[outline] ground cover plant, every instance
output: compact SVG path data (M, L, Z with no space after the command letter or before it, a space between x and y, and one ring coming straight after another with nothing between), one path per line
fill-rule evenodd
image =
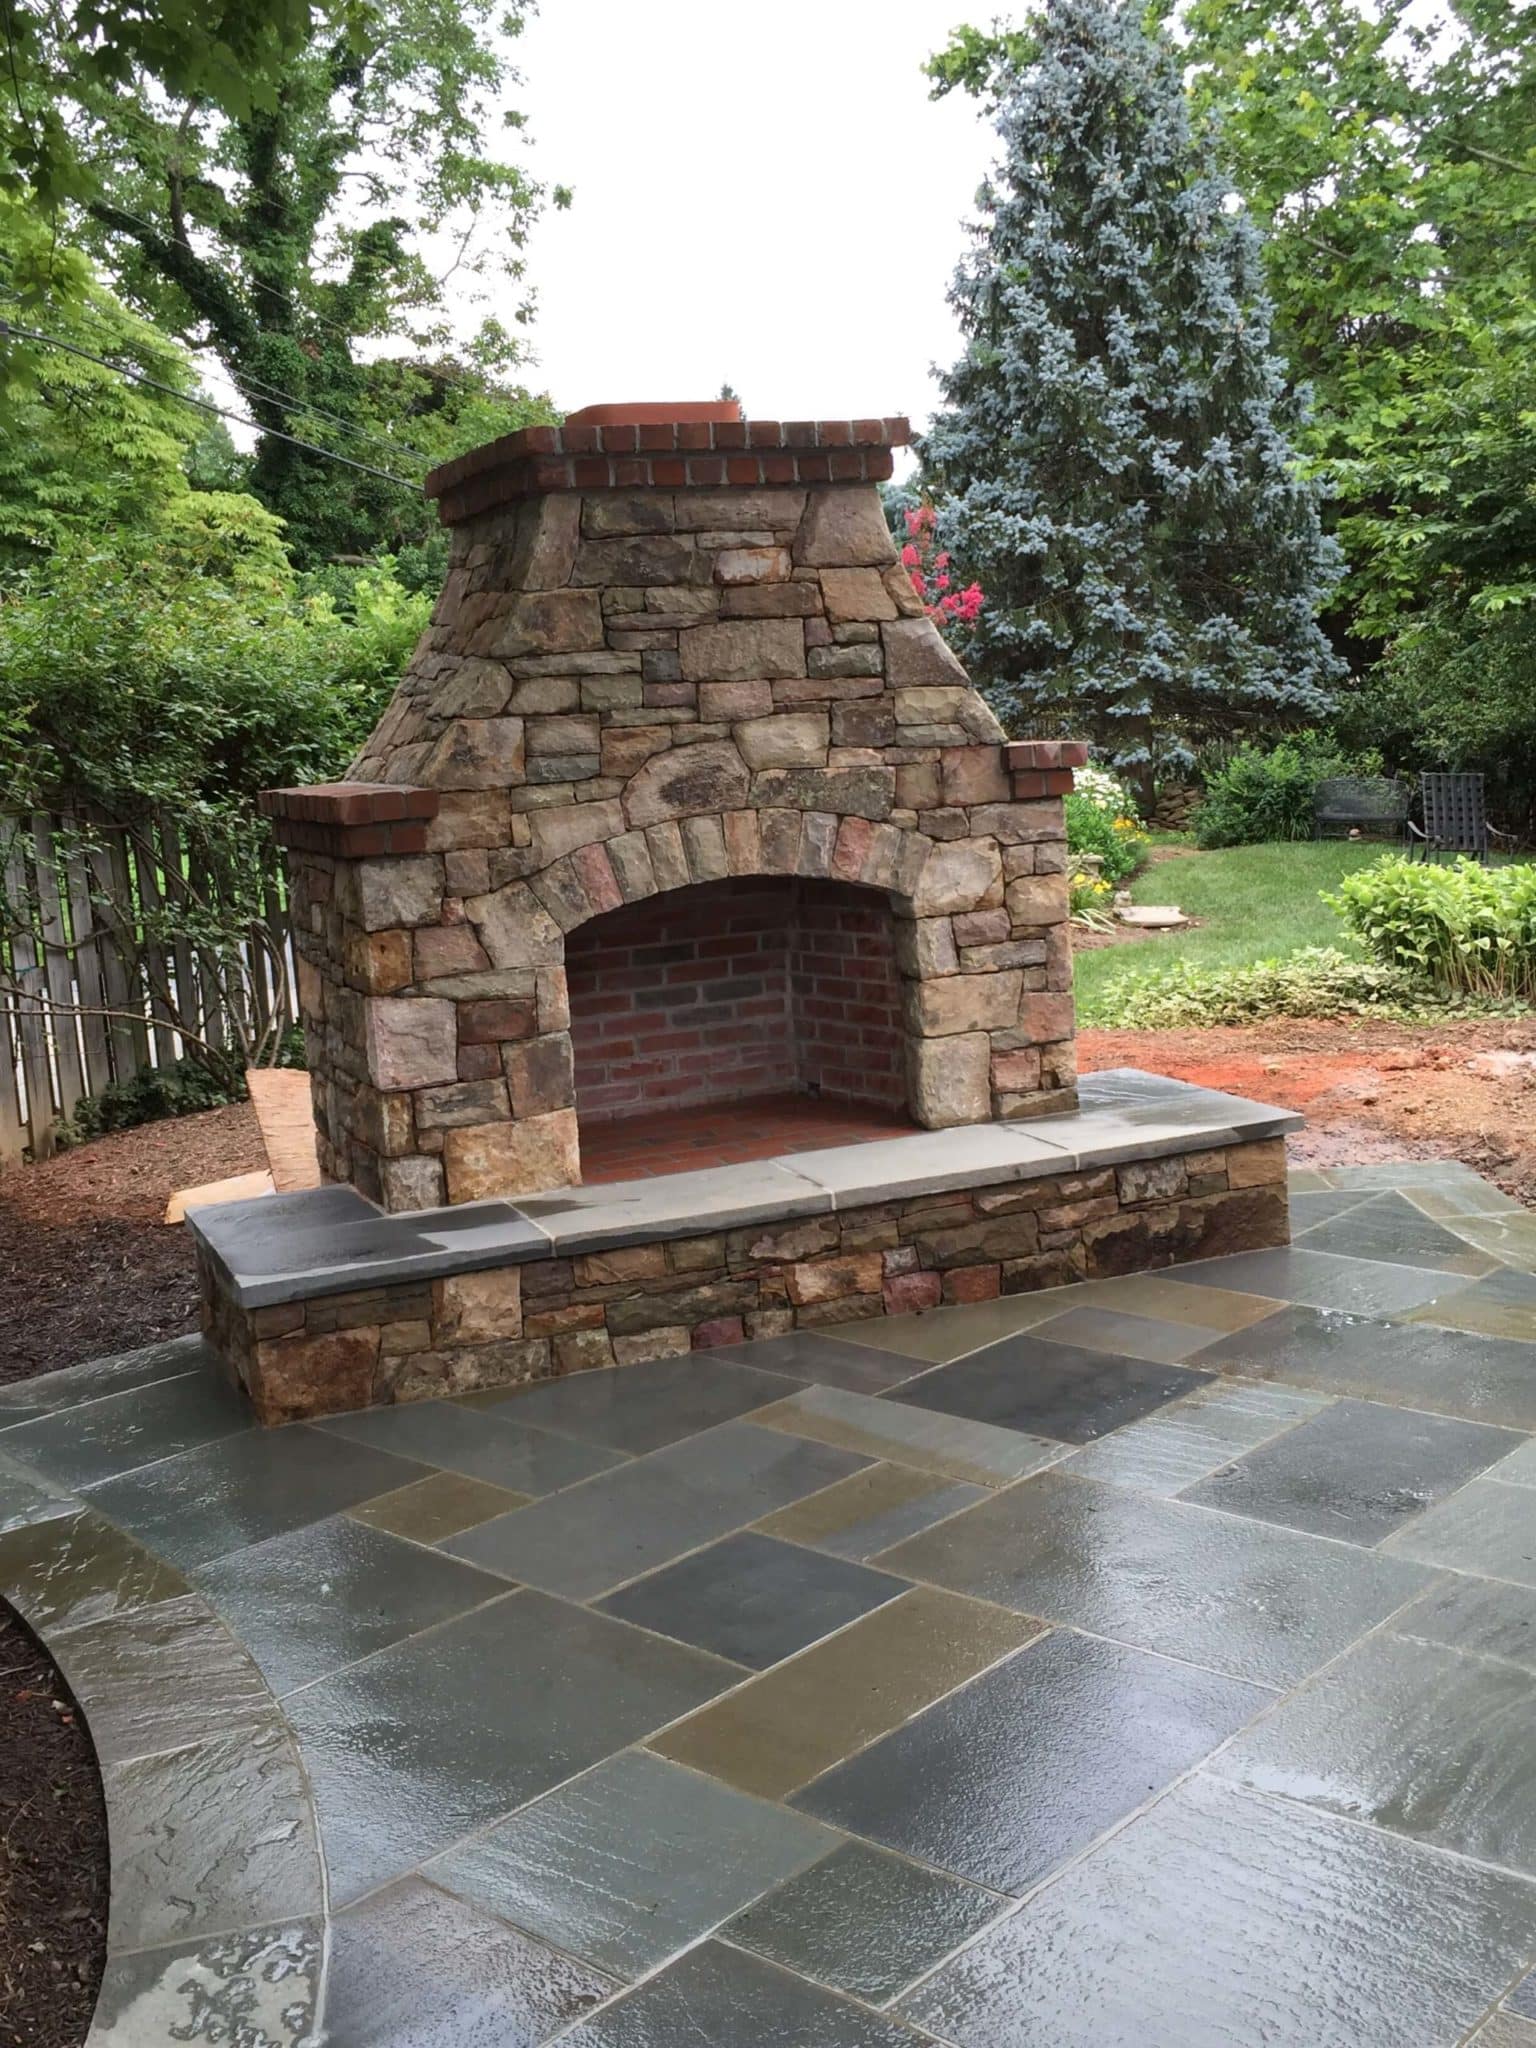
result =
M1536 999L1536 865L1525 863L1489 868L1467 857L1448 865L1414 862L1402 857L1385 859L1347 876L1326 900L1371 955L1393 968L1420 974L1444 991L1529 1002Z

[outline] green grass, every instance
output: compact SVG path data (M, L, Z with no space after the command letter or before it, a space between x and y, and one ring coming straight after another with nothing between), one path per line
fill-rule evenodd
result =
M1090 1024L1128 984L1183 960L1205 967L1242 966L1287 955L1305 946L1333 946L1352 956L1360 952L1335 913L1320 901L1320 891L1333 889L1347 872L1369 865L1389 849L1383 843L1338 841L1275 843L1209 851L1161 861L1145 870L1129 885L1134 902L1175 904L1200 922L1199 928L1158 938L1077 952L1074 967L1080 1021ZM1189 844L1167 835L1157 835L1156 844Z

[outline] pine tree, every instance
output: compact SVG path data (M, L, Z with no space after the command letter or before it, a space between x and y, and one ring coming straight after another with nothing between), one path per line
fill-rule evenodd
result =
M1315 620L1340 568L1336 546L1321 531L1316 488L1300 476L1292 438L1305 416L1273 345L1259 240L1207 151L1193 140L1176 53L1144 29L1138 9L1112 0L1050 0L1001 74L997 123L1005 157L979 196L983 223L950 291L967 349L943 383L946 402L921 450L959 573L982 584L987 600L966 657L1005 722L1018 730L1074 725L1105 746L1119 764L1149 770L1182 762L1201 741L1235 731L1303 722L1326 713L1339 665Z

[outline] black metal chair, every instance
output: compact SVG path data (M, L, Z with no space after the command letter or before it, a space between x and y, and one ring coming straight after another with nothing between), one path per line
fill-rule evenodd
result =
M1434 854L1470 855L1482 863L1488 861L1490 839L1504 840L1510 837L1487 824L1482 773L1425 772L1420 775L1420 803L1423 821L1422 826L1409 819L1410 852L1427 861Z
M1406 785L1386 777L1332 777L1319 780L1314 791L1314 837L1319 840L1327 836L1327 828L1341 828L1346 834L1351 831L1383 833L1394 838L1401 837L1408 818L1410 793Z

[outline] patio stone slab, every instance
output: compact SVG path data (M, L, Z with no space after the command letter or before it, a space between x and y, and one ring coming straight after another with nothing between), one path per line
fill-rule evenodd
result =
M1021 1650L796 1795L796 1805L836 1825L1001 1892L1022 1893L1204 1757L1274 1700L1271 1691L1130 1649L1057 1631Z
M617 1452L641 1455L762 1407L791 1390L794 1380L726 1360L722 1353L710 1352L610 1369L574 1373L524 1389L511 1389L484 1413L543 1431L551 1431Z
M780 1337L712 1351L708 1355L712 1360L737 1362L799 1382L839 1387L856 1392L876 1394L910 1377L920 1367L899 1349L882 1343L891 1320L880 1316L861 1326L869 1331L868 1341L846 1342L844 1332L794 1331Z
M394 1878L615 1751L675 1720L740 1680L740 1668L536 1592L517 1592L396 1645L290 1696L285 1706L302 1743L319 1809L334 1896L347 1900Z
M1188 1489L1182 1497L1195 1503L1361 1544L1374 1544L1526 1441L1517 1432L1355 1400L1342 1400Z
M1409 1311L1445 1291L1444 1274L1294 1247L1244 1252L1169 1269L1168 1277L1180 1284L1206 1285L1271 1297L1279 1301L1360 1315L1380 1316Z
M1178 1364L1210 1340L1208 1332L1199 1326L1136 1314L1106 1305L1079 1305L1034 1326L1032 1335L1040 1341L1067 1345L1077 1349L1162 1364Z
M1513 1211L1455 1215L1447 1219L1457 1234L1501 1263L1528 1274L1536 1271L1536 1215L1522 1207Z
M1051 1471L1040 1474L878 1557L880 1565L920 1580L1270 1685L1294 1684L1426 1586L1428 1574L1397 1558Z
M1076 1290L1052 1289L1033 1294L1014 1295L937 1311L932 1310L895 1317L883 1317L837 1326L834 1333L839 1339L859 1346L876 1347L917 1362L908 1371L921 1370L921 1363L946 1363L1055 1316L1079 1296Z
M1499 1338L1536 1341L1536 1275L1502 1267L1468 1287L1445 1289L1415 1311L1412 1320Z
M1306 1228L1295 1240L1299 1248L1419 1268L1429 1268L1455 1273L1476 1274L1488 1271L1493 1261L1451 1230L1429 1218L1400 1194L1392 1192L1372 1196L1361 1204Z
M1336 1188L1350 1190L1384 1191L1398 1189L1428 1189L1472 1190L1489 1186L1471 1167L1456 1159L1399 1160L1329 1167L1327 1177Z
M295 1746L285 1726L274 1716L184 1749L151 1755L107 1767L104 1787L110 1816L111 1888L110 1947L115 1951L151 1947L268 1923L286 1914L312 1916L323 1909L321 1869L311 1804Z
M313 2048L323 1969L323 1941L319 1922L308 1919L108 1958L87 2048L164 2048L167 2043L208 2039L210 2028L221 2030L229 2041L237 2024L249 2042L267 2048Z
M0 1593L41 1633L78 1627L184 1595L190 1590L184 1575L128 1538L101 1517L82 1511L21 1526L0 1537Z
M1171 1496L1238 1456L1289 1430L1327 1407L1326 1398L1281 1386L1215 1380L1193 1393L1076 1450L1061 1468L1073 1475L1127 1485L1149 1493Z
M1007 1907L1005 1899L960 1880L858 1842L849 1842L799 1875L787 1880L731 1922L724 1932L732 1944L876 2006L884 2006Z
M70 1514L78 1509L79 1502L68 1489L44 1480L0 1452L0 1534L36 1522Z
M463 1474L439 1470L428 1477L356 1505L347 1511L355 1520L421 1544L433 1544L528 1503L531 1497Z
M1280 1706L1267 1721L1243 1734L1213 1765L1218 1775L1249 1790L1274 1794L1526 1874L1536 1876L1536 1688L1527 1672L1514 1665L1387 1633L1361 1643Z
M499 1407L467 1409L446 1401L428 1400L373 1408L327 1420L315 1426L348 1440L536 1497L569 1485L621 1463L621 1454L526 1427L522 1419L503 1415Z
M204 1601L190 1595L51 1636L50 1647L85 1714L101 1767L227 1734L233 1725L265 1720L272 1714L272 1699L252 1659Z
M812 1387L760 1412L755 1419L763 1426L901 1463L960 1482L991 1487L1001 1486L1061 1456L1059 1445L1016 1429L998 1428L989 1422L951 1416L926 1407L909 1408L892 1399L878 1399L837 1389Z
M222 1558L196 1570L198 1586L250 1650L272 1690L280 1696L507 1591L505 1581L438 1552L413 1545L345 1517L335 1517Z
M338 1917L334 1924L327 1999L328 2037L341 2048L537 2048L613 1990L611 1980L413 1877L378 1894Z
M1071 1147L1041 1139L1033 1123L1027 1128L1002 1122L965 1125L895 1138L794 1153L793 1169L832 1194L838 1209L913 1197L991 1182L999 1183L1072 1170Z
M1333 1395L1349 1395L1526 1430L1536 1429L1536 1345L1407 1323L1389 1328L1364 1318L1295 1307L1220 1340L1196 1355L1200 1365L1256 1378L1271 1379Z
M1209 1382L1208 1372L1118 1356L1065 1343L1048 1343L1038 1330L999 1343L922 1376L893 1394L892 1401L960 1416L1065 1443L1084 1443L1145 1415Z
M708 1941L562 2038L572 2048L681 2048L685 2042L713 2048L916 2048L922 2037L897 2021L848 2002L754 1956Z
M280 1431L252 1430L103 1483L87 1492L88 1503L174 1563L186 1569L315 1521L426 1475L425 1466L302 1424Z
M729 1537L633 1583L601 1603L599 1610L756 1670L764 1670L909 1589L907 1580L747 1530Z
M1392 1630L1395 1635L1512 1663L1536 1678L1536 1588L1467 1576L1455 1576L1432 1588L1392 1621Z
M518 1211L544 1234L547 1248L560 1258L657 1239L832 1212L832 1194L797 1171L798 1159L750 1161L623 1182L566 1188L518 1198Z
M1195 1776L982 1937L903 2002L902 2012L961 2048L1104 2048L1109 2041L1151 2048L1385 2048L1458 2042L1509 1982L1536 1941L1536 1886L1384 1833Z
M755 1525L761 1532L860 1562L987 1496L987 1489L945 1480L943 1476L892 1463L870 1465L812 1496L763 1518Z
M575 1599L595 1598L778 1507L842 1478L868 1461L834 1446L803 1442L751 1423L731 1422L598 1476L585 1484L474 1528L443 1546L451 1553L525 1583Z
M59 1484L79 1489L193 1448L255 1428L250 1408L242 1392L227 1379L197 1370L38 1417L5 1433L6 1454Z
M36 1415L57 1413L103 1398L195 1372L214 1379L222 1376L222 1367L210 1345L194 1334L98 1359L0 1387L0 1433Z
M928 1588L913 1590L651 1740L650 1749L761 1797L782 1798L1038 1634L1040 1623Z
M1501 2012L1496 2014L1468 2040L1468 2048L1536 2048L1536 2021L1528 2021L1511 2013Z
M1525 1586L1536 1586L1536 1503L1527 1487L1505 1485L1491 1478L1476 1479L1386 1542L1382 1549L1425 1563L1510 1581Z
M1320 1187L1316 1190L1296 1188L1293 1175L1289 1193L1289 1206L1293 1235L1297 1236L1375 1198L1371 1192L1363 1189L1337 1190Z
M740 1793L644 1752L629 1751L610 1760L428 1866L432 1882L626 1982L650 1971L750 1902L837 1847L840 1838L813 1820Z
M1062 1293L1037 1298L1108 1307L1131 1314L1178 1323L1189 1323L1217 1335L1243 1329L1275 1313L1281 1304L1274 1299L1207 1284L1175 1280L1169 1272L1149 1272L1081 1283Z

